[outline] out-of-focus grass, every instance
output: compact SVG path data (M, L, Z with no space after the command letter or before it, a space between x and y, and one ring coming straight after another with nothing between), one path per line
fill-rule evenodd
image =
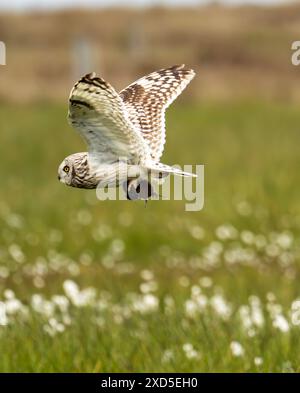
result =
M202 212L185 212L183 201L152 201L145 210L144 203L125 201L97 201L94 191L76 190L60 184L57 179L57 168L61 160L70 153L85 150L84 144L66 123L66 108L62 106L40 105L26 107L2 106L0 112L1 187L0 192L0 321L1 371L298 371L299 328L298 323L299 271L299 145L300 140L298 107L275 103L229 102L224 104L178 105L169 110L167 118L167 142L163 162L170 164L205 164L205 206Z

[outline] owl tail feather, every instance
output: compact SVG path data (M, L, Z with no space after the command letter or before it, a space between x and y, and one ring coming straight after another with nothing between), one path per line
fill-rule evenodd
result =
M186 172L174 167L170 166L160 163L153 162L146 166L146 169L150 172L152 177L155 178L160 179L166 177L171 174L186 177L197 177L197 175L192 173Z

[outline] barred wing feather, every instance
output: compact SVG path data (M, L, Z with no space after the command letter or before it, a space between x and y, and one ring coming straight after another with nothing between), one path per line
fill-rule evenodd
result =
M194 70L184 68L184 64L157 71L152 73L147 76L141 78L127 87L119 93L125 105L130 120L133 124L141 133L149 146L152 160L158 162L163 152L166 137L165 134L165 110L178 96L193 78L195 74Z
M136 130L128 117L124 103L113 87L93 73L85 76L76 83L71 92L69 100L69 111L68 118L69 122L81 135L88 145L89 151L89 155L96 164L116 162L120 158L125 158L135 164L147 159L150 154L149 149L140 133Z

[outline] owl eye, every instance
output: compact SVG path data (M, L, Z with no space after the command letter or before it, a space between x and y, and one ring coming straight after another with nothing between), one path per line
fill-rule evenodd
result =
M70 168L67 164L65 167L64 165L63 171L67 173L70 171Z

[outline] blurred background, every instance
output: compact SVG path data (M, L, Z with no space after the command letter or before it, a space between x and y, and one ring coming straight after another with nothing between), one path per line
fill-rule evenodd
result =
M198 76L190 88L189 97L199 100L257 97L283 99L299 99L297 84L299 73L289 60L291 55L291 42L297 39L299 28L299 4L269 7L248 5L226 6L213 1L204 6L192 6L183 8L179 0L157 1L136 0L126 7L122 1L112 1L114 8L83 8L84 4L95 5L109 5L110 1L49 1L40 2L24 1L0 2L0 36L8 48L8 66L2 69L0 77L2 98L16 101L65 100L71 84L84 72L95 69L119 89L137 77L158 68L184 62L197 70ZM15 91L22 80L22 91ZM202 3L191 0L191 4ZM171 8L170 3L178 6Z
M0 340L1 346L0 371L280 371L299 371L298 355L300 315L299 261L300 199L299 180L300 68L291 64L292 43L300 39L300 4L275 1L141 1L0 1L0 40L6 44L6 66L0 66ZM201 212L184 212L184 201L153 201L145 208L143 203L127 201L98 202L94 191L67 188L57 181L57 167L66 155L86 149L83 141L67 124L68 95L73 84L83 73L95 71L119 90L140 77L155 70L182 63L196 70L197 76L167 112L167 142L162 161L168 164L205 164L205 206Z

